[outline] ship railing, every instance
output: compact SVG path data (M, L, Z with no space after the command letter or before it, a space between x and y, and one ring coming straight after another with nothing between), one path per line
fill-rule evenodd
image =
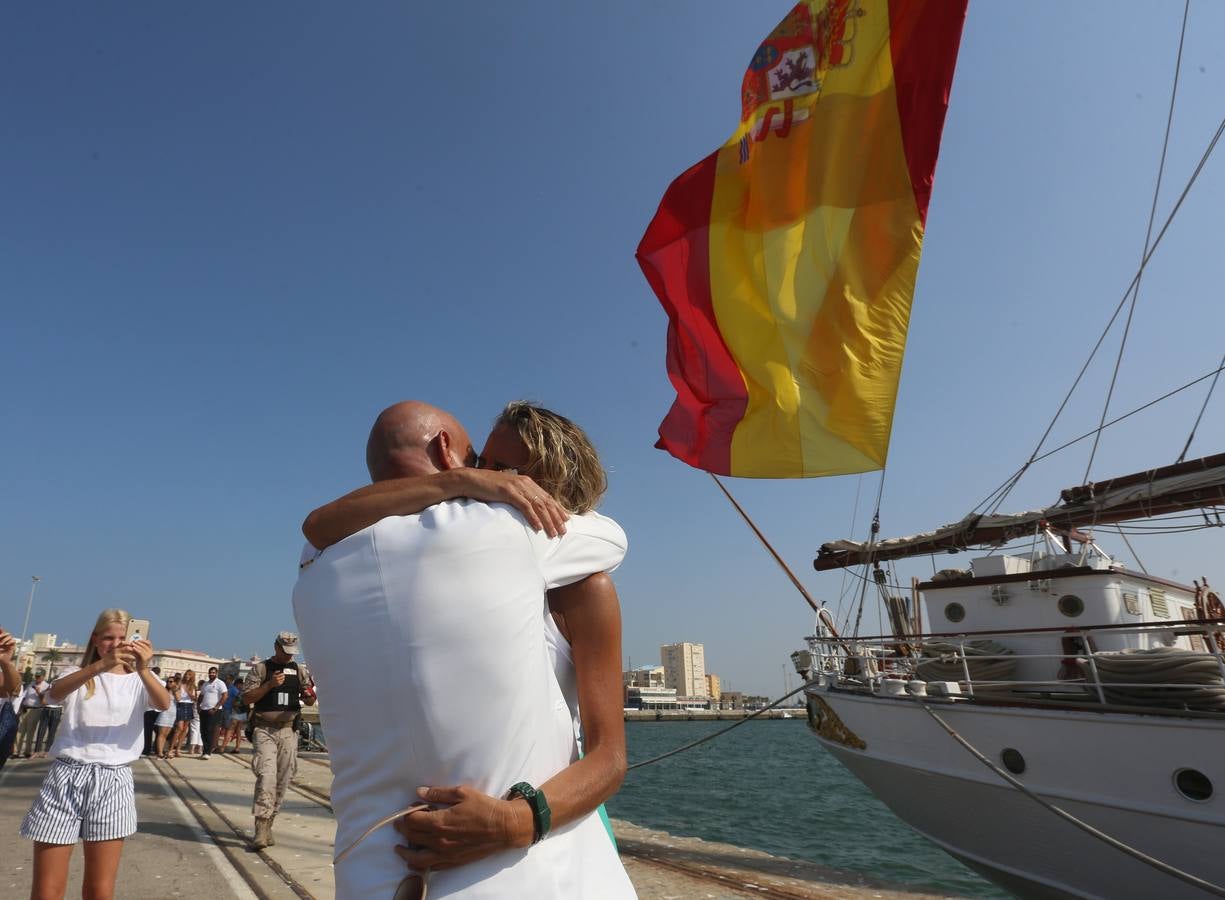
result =
M852 683L868 684L887 677L916 679L923 664L941 663L959 665L962 677L957 681L966 698L974 698L975 688L987 693L1047 690L1051 693L1073 693L1069 687L1096 695L1098 703L1109 704L1108 691L1144 691L1153 695L1168 694L1168 701L1177 703L1180 690L1186 696L1207 690L1222 692L1221 708L1225 712L1225 655L1222 650L1225 619L1197 619L1168 623L1149 623L961 632L927 633L920 635L873 635L852 638L819 633L807 638L813 657L811 669L802 673L812 678L824 673ZM1163 645L1147 649L1184 650L1187 661L1214 659L1218 679L1206 679L1203 671L1195 681L1123 681L1101 678L1098 658L1117 658L1118 651L1095 649L1093 637L1104 633L1115 635L1160 633ZM1082 661L1087 672L1054 679L976 678L972 669L985 662L1018 662L1058 659L1065 667ZM983 653L981 642L1001 638L1056 635L1069 641L1072 649L1059 653L1032 653L1008 648L1002 653ZM1181 638L1199 638L1203 649L1187 650L1172 645ZM923 655L932 643L940 646L935 655Z

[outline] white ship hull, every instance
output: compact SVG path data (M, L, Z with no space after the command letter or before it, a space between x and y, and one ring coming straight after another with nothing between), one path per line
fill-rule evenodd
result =
M1140 862L1062 820L1008 784L950 738L915 701L817 688L810 692L810 721L821 743L904 821L980 873L1019 895L1028 897L1199 898L1211 895ZM1225 880L1225 720L941 703L932 707L960 734L998 765L1004 747L1021 752L1027 765L1019 780L1045 799L1100 830L1164 862L1218 885ZM1208 775L1216 789L1208 800L1190 800L1175 789L1174 772L1190 767Z

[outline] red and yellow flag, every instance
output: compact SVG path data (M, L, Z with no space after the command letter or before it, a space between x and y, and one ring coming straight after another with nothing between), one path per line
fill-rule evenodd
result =
M659 446L691 465L714 473L753 477L801 477L860 472L881 468L885 463L934 170L967 0L809 0L799 3L759 47L743 80L741 125L722 147L674 179L639 246L636 257L669 316L667 367L678 398L660 427Z

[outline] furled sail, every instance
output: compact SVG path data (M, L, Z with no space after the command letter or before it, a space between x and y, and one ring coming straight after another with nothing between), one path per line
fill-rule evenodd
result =
M754 477L802 477L873 471L885 463L933 176L967 0L808 0L797 5L758 48L743 79L741 124L723 146L673 180L639 246L636 257L669 317L667 367L678 397L660 427L659 446L692 466L719 474Z
M869 543L844 540L823 544L813 565L818 571L942 552L955 552L975 547L997 546L1034 533L1041 526L1068 530L1162 515L1189 509L1225 506L1225 453L1062 490L1060 503L1040 510L1011 515L971 514L960 521L927 533Z

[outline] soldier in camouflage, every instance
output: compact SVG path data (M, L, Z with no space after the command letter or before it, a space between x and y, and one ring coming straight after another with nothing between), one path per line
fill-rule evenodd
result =
M313 682L305 665L294 661L298 648L298 636L290 632L279 632L275 640L274 655L252 667L243 683L242 698L250 710L256 780L253 809L256 826L251 848L258 850L276 844L272 834L273 820L280 808L289 782L296 770L297 756L297 736L294 724L302 706L315 704Z

